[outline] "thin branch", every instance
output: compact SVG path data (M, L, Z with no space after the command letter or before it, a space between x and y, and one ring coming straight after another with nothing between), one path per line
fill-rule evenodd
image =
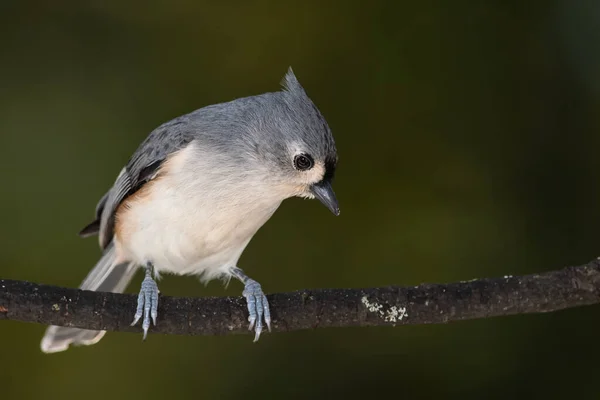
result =
M268 295L275 332L331 327L370 326L444 323L461 320L518 314L550 312L567 308L600 303L600 260L596 259L585 265L539 274L475 280L445 284L427 284L411 287L396 286L362 289L332 289L310 290ZM101 330L139 332L140 328L130 326L137 299L136 295L86 291L11 280L0 280L0 319ZM247 312L245 302L242 297L225 297L183 298L160 296L158 325L149 331L155 333L189 335L219 335L235 333L247 333Z

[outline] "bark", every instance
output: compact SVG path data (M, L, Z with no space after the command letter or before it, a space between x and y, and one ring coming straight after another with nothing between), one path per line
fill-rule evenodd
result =
M273 321L273 332L332 327L370 326L446 323L452 321L518 314L550 312L567 308L600 303L600 261L596 259L585 265L539 274L475 280L445 284L426 284L408 287L395 286L359 289L332 289L306 290L268 295ZM136 305L137 295L86 291L11 280L0 280L0 320L11 320L98 330L140 332L142 328L130 326ZM150 333L189 335L218 335L248 332L246 301L240 297L224 297L184 298L161 296L159 301L158 324L150 328Z

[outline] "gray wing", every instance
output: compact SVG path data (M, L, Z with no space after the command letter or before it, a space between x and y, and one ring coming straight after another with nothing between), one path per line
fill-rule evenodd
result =
M160 167L169 155L186 147L194 139L194 130L187 114L168 122L155 129L140 145L127 164L121 171L111 189L99 201L96 208L96 219L82 230L79 235L83 237L99 234L99 240L101 248L106 249L111 242L114 234L115 214L118 207L125 199L136 192L157 175Z

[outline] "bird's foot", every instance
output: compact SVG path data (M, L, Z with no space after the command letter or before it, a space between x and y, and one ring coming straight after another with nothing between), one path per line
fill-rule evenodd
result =
M245 286L242 294L246 298L249 315L248 322L249 320L249 330L254 329L255 335L254 342L258 341L259 338L263 329L263 319L270 333L271 330L271 319L268 301L259 283L247 277L243 282Z
M154 325L156 325L158 302L158 298L159 292L158 287L151 275L151 268L146 268L146 275L141 285L137 303L137 309L134 318L134 320L131 325L135 325L143 315L142 328L144 333L143 336L143 340L145 340L150 326L151 318Z

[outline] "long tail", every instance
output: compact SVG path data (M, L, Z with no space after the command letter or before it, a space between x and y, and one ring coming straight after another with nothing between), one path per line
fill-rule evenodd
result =
M90 272L80 286L81 289L99 291L115 292L118 293L123 292L133 277L137 268L133 263L116 264L116 258L113 244L106 248L102 257L96 265ZM41 350L46 353L52 353L67 350L70 344L79 345L91 345L97 343L104 335L107 331L97 331L54 326L49 326L41 342Z

